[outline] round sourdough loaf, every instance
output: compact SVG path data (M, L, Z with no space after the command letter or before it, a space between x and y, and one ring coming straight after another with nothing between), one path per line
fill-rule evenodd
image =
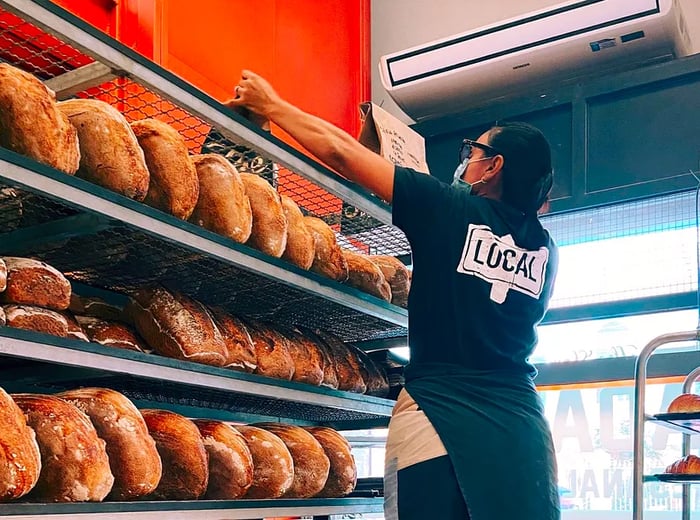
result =
M197 203L199 195L199 183L194 163L190 157L185 140L173 127L166 123L156 119L149 118L137 121L131 123L131 127L143 152L150 177L148 191L144 200L146 204L184 220L189 218Z
M292 457L294 466L294 476L293 483L284 496L290 498L308 498L316 495L324 489L329 475L330 464L329 459L320 443L316 440L312 434L300 427L292 425L276 423L261 423L255 425L275 434L284 442Z
M107 103L96 99L73 99L57 103L59 108L68 117L78 133L80 148L80 166L76 175L127 197L140 201L145 198L149 187L149 173L146 165L143 151L139 146L133 131L125 118L118 110Z
M199 419L194 421L202 436L209 459L209 482L204 499L227 500L243 497L253 483L253 474L254 470L253 459L247 443L243 435L230 425L217 421Z
M80 323L91 342L98 343L104 346L140 352L146 352L142 342L131 328L121 323L110 322L90 317L76 316L76 320Z
M391 289L391 303L403 307L407 306L410 287L410 272L406 266L399 260L393 256L383 255L369 255L369 259L381 269Z
M279 194L266 180L256 174L240 173L247 196L250 201L253 216L252 231L247 243L251 246L273 257L281 257L286 247L288 226L282 206Z
M228 356L227 347L221 334L208 311L202 304L183 295L172 293L161 287L135 291L125 310L132 317L138 332L152 350L163 356L217 366L224 366Z
M321 497L344 497L353 491L357 482L357 471L355 462L349 442L335 430L325 427L308 427L304 428L311 433L322 446L330 462L330 467L328 479L322 491L315 496Z
M202 437L196 425L190 420L178 414L169 411L147 409L141 411L150 433L154 440L162 462L162 476L157 487L151 496L155 498L166 500L193 500L202 496L206 491L209 477L208 458Z
M3 259L1 257L0 259L0 292L1 292L5 291L6 287L7 279L7 268L5 263Z
M348 266L343 254L341 247L337 244L337 238L332 228L322 220L318 218L305 215L304 220L308 230L313 234L315 246L314 250L315 252L314 260L311 267L312 271L337 281L345 281L348 277Z
M253 341L247 329L241 320L227 313L223 309L217 308L210 309L210 312L226 344L228 354L224 367L250 373L254 372L257 367L257 359Z
M68 324L66 318L58 312L34 306L18 305L5 305L3 308L6 319L6 325L13 328L17 328L62 337L68 337Z
M689 393L678 395L671 403L668 408L668 413L687 413L700 412L700 395Z
M277 498L283 496L292 485L294 478L294 465L292 456L283 441L276 435L266 430L253 426L236 426L237 430L242 434L246 441L252 456L254 469L253 483L244 498L259 499Z
M0 145L71 175L78 169L80 154L77 132L66 116L57 107L54 93L37 78L30 74L5 63L0 63L0 70Z
M199 199L190 218L191 222L204 228L229 238L239 243L245 243L250 237L253 225L253 215L250 201L240 175L233 165L220 156L212 153L202 155L194 155L192 159L196 169L199 181Z
M34 431L27 425L24 413L17 405L9 394L0 387L0 502L16 499L25 495L31 491L39 479L41 468L41 456Z
M153 439L140 412L127 397L116 391L104 388L82 388L57 394L57 396L71 403L88 416L94 425L99 437L105 441L110 467L115 481L109 497L116 500L129 500L144 496L154 491L160 480L162 472L161 461Z
M111 490L114 480L109 464L105 441L99 438L93 425L85 414L68 402L55 396L32 394L13 394L13 399L26 415L30 427L35 431L41 454L42 466L39 482L27 497L35 501L60 502L85 501L102 501Z
M246 327L251 336L255 350L257 362L255 373L269 377L288 380L291 380L294 374L295 367L294 362L290 353L287 340L280 334L268 326L259 322L247 321Z
M294 200L285 195L281 195L281 200L284 214L288 224L286 245L282 257L302 269L307 270L312 266L315 254L315 241L314 237L307 227L304 218L303 214Z
M382 271L378 266L371 261L368 255L363 255L347 250L343 250L343 255L348 267L348 276L347 283L352 286L360 290L391 303L392 295L390 285L386 280Z
M306 338L297 331L290 329L285 329L278 332L284 335L287 341L287 345L294 364L294 372L292 378L293 381L319 386L324 381L324 371L325 359L321 350L316 344Z
M70 283L61 272L46 263L31 258L3 257L7 270L7 282L5 291L0 295L0 299L5 303L26 304L56 310L67 310L70 304L71 294L71 287Z

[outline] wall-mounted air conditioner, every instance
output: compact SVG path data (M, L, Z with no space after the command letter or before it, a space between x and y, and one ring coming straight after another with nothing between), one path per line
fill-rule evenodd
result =
M580 0L568 2L464 33L384 56L380 60L380 76L386 90L407 115L418 121L466 111L495 100L512 98L535 92L537 88L551 88L564 81L609 71L636 67L655 61L688 55L692 47L688 32L678 0Z

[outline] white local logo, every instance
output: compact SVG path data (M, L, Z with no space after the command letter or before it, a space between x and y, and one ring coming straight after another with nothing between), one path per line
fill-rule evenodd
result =
M508 291L512 289L538 299L542 291L549 252L547 248L543 247L536 251L530 251L516 246L510 234L502 237L495 236L489 226L470 224L468 230L461 260L456 270L460 273L476 276L492 284L490 296L491 300L499 304L505 301Z

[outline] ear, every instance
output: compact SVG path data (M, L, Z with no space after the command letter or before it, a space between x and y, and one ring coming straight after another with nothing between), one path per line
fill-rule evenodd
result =
M499 175L502 171L504 160L503 156L499 154L494 157L492 161L486 169L483 178L484 181L487 182L493 179Z

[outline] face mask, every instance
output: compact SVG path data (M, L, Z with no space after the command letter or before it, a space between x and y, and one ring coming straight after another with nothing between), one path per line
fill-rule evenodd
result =
M478 159L472 160L469 158L465 159L456 169L453 176L453 180L451 186L465 191L469 195L472 191L473 185L474 184L470 183L461 178L470 163L477 162L485 160L492 159L492 157L484 157ZM484 180L478 180L475 184L484 183Z

